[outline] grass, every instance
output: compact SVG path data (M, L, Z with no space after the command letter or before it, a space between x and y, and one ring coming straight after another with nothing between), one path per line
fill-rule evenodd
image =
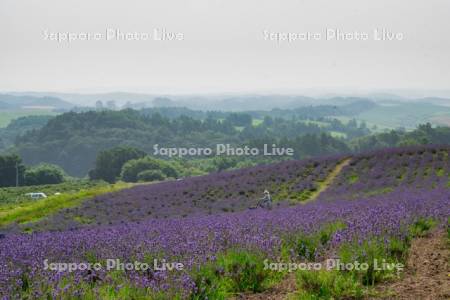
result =
M313 120L301 120L299 121L307 125L313 124L318 126L322 128L328 127L330 124L326 122L319 121Z
M332 137L338 138L345 139L347 138L347 134L343 132L335 131L331 131L329 132Z
M355 241L355 242L344 244L339 251L339 259L343 264L347 264L357 262L360 264L365 264L368 268L357 270L344 270L341 272L347 272L351 273L355 280L366 286L373 286L377 283L394 278L398 275L396 269L387 269L377 268L377 265L380 265L384 262L391 265L404 264L409 246L408 240L401 240L392 237L388 238L374 237L374 238L360 242Z
M81 216L75 216L73 219L77 222L81 224L89 224L93 223L94 220Z
M349 177L348 182L351 184L353 184L359 181L359 176L357 174L353 174Z
M410 235L413 237L423 237L427 236L431 229L433 229L437 224L437 223L434 219L430 218L420 218L410 226Z
M284 184L273 184L271 190L276 191L276 192L273 198L275 202L281 201L288 200L294 204L303 202L309 200L311 196L318 188L316 184L312 187L308 189L305 189L300 192L294 192L291 190L297 181L295 180L291 180Z
M343 230L347 226L342 222L338 221L336 222L327 224L323 226L315 234L305 234L301 232L285 237L281 249L281 256L286 260L299 259L311 261L315 261L324 254L328 243L336 232Z
M0 211L5 210L11 209L19 205L29 202L36 202L25 195L28 193L39 192L45 193L48 196L53 195L56 193L66 194L69 193L76 193L82 190L90 189L95 187L106 186L109 184L103 181L77 180L69 180L59 184L53 184L32 186L10 187L0 188Z
M252 122L252 126L257 126L263 123L264 120L262 119L253 119Z
M84 189L72 194L64 194L51 196L47 198L31 202L27 202L13 208L7 209L0 210L0 227L5 226L13 222L22 223L35 222L56 212L62 209L77 206L87 199L97 196L101 194L113 192L133 186L132 184L126 183L117 183L113 185L98 186L87 189Z
M404 266L406 259L409 246L408 240L400 240L396 238L383 239L379 237L360 242L356 241L342 245L338 252L338 259L341 266L328 269L324 268L317 270L300 270L296 272L296 279L299 290L296 294L296 299L306 300L307 299L361 299L374 292L369 288L377 283L395 278L398 276L400 268L379 268L382 263L389 264L389 266ZM360 267L356 268L350 268L344 267L350 265L356 265L356 261Z
M301 270L296 273L297 281L297 285L300 289L295 298L301 300L324 299L359 299L363 298L365 288L348 273L341 273L338 271L333 271L321 270L316 272L305 270Z
M219 254L215 261L202 266L199 270L194 272L192 276L197 288L190 296L191 300L210 299L226 299L237 293L250 292L254 293L263 291L268 287L277 282L282 278L280 273L276 273L264 268L264 261L265 257L261 254L245 250L231 250L223 254Z
M363 194L364 197L369 197L386 194L390 193L394 191L394 188L390 187L385 187L383 188L376 189L374 190L368 191L364 193Z
M448 242L450 245L450 216L447 220L447 236Z

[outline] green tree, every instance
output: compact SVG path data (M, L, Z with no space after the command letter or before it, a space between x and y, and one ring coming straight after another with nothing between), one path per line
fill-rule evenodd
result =
M125 163L122 169L121 176L122 180L128 182L136 182L139 180L138 175L142 172L149 170L158 170L166 177L177 178L179 175L179 171L168 162L147 156L142 158L138 159L131 160Z
M213 164L215 168L215 170L220 171L218 172L225 170L235 167L237 165L238 161L236 158L230 157L214 157L213 160Z
M237 126L251 126L252 124L252 116L248 114L242 113L231 113L226 117L226 121L230 122L232 125Z
M114 183L120 175L123 165L127 162L131 160L141 158L145 156L145 152L135 148L129 147L120 147L120 146L108 150L102 151L98 154L95 165L95 168L89 172L89 177L93 180L99 179L104 180L110 183Z
M16 154L11 154L7 155L0 156L0 187L16 186L16 170L18 173L19 185L23 183L23 176L25 171L25 167L22 163L21 158ZM17 170L16 168L17 165Z
M162 171L160 170L147 170L139 173L137 177L138 181L142 182L159 181L166 179L166 177Z
M62 183L65 179L66 175L63 170L59 166L48 164L42 164L37 166L36 166L26 170L24 175L24 179L25 185L33 185L54 184Z

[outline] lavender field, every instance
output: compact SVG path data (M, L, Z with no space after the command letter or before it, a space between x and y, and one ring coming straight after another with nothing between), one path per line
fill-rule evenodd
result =
M33 225L34 230L50 230L71 229L89 226L110 225L119 223L136 222L151 219L181 218L241 211L255 205L265 189L270 190L278 206L285 206L291 203L299 203L308 200L312 193L317 190L319 185L344 157L338 156L318 160L288 161L270 165L265 165L239 170L225 172L173 181L169 181L157 184L143 185L112 194L103 195L86 202L81 206L64 210L49 219Z
M318 160L294 161L151 185L145 185L88 200L79 207L63 211L48 219L36 223L34 234L6 234L0 241L0 295L5 299L220 299L231 297L240 292L261 292L272 283L282 280L283 274L263 270L260 264L264 258L273 261L320 261L326 257L333 256L367 259L373 254L400 261L406 252L404 248L417 231L418 226L431 220L434 226L444 226L450 214L449 147L412 147L355 155L333 181L313 202L307 196L315 191L344 157L334 157ZM106 260L113 258L125 262L141 261L151 263L156 259L182 263L183 270L158 270L154 268L146 270L82 270L58 272L44 269L44 262L51 263L65 262L106 264ZM258 196L265 187L270 190L277 205L271 210L258 209L248 210L250 200ZM373 283L384 278L385 273L365 274L361 278L370 278ZM352 290L346 298L361 298L361 294ZM241 285L254 275L256 284ZM345 245L358 245L344 253Z

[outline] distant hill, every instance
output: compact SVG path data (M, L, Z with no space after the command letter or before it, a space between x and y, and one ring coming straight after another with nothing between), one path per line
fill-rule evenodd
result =
M354 115L355 119L364 120L370 124L392 128L402 127L406 129L414 129L417 125L428 122L433 124L446 125L445 118L450 119L450 107L437 105L431 103L421 102L404 102L402 103L392 103L388 105L379 105L375 106L370 109L359 112Z
M77 106L87 106L94 107L96 102L99 101L105 102L110 101L115 101L117 105L124 105L129 102L130 103L138 103L145 104L142 106L151 106L151 103L156 96L149 94L130 93L122 92L100 93L85 94L69 93L45 92L17 92L13 95L21 96L44 97L53 97L61 99L68 102L72 103Z
M12 146L13 146L15 139L26 132L34 129L36 130L43 127L53 116L49 115L32 115L30 116L20 117L11 121L8 126L4 128L0 128L0 151L5 150Z
M319 104L320 100L299 95L282 95L272 94L268 95L248 94L243 94L231 95L227 94L195 95L178 95L148 94L121 92L99 93L88 94L41 92L22 92L13 94L23 96L56 97L80 106L94 106L97 101L115 101L118 106L125 106L136 109L161 106L161 98L169 106L187 107L192 109L203 110L219 110L232 111L255 110L269 110L273 108L293 108L306 105Z
M14 108L14 106L8 103L4 102L0 102L0 110L6 110Z
M62 100L58 98L45 96L44 97L26 96L18 96L7 94L0 94L0 109L7 109L11 110L16 109L35 108L58 109L71 109L74 105L66 101Z

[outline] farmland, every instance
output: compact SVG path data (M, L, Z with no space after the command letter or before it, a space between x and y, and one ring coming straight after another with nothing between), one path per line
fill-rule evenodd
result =
M373 294L375 284L396 277L392 270L372 270L374 258L397 264L404 263L412 240L434 228L444 226L450 213L449 170L449 147L431 146L384 150L347 157L338 156L311 160L286 162L149 185L142 185L110 194L100 195L71 208L63 209L42 221L26 225L36 233L30 234L5 234L0 245L0 262L7 267L0 274L0 293L17 297L45 298L50 297L66 298L115 299L133 298L164 299L182 298L197 299L223 299L239 293L259 293L284 280L288 273L264 269L264 261L283 262L319 262L330 256L338 257L343 261L361 260L371 266L365 271L313 273L300 271L296 273L299 289L295 294L302 299L316 298L319 292L305 283L319 280L330 297L360 298ZM44 262L90 262L105 266L109 257L124 262L152 262L156 259L183 264L182 271L152 268L145 270L82 270L58 272L43 268ZM249 203L266 188L271 191L276 205L272 210L256 209L248 211ZM339 290L327 284L321 276L330 276L344 285ZM312 201L308 201L318 189L323 191Z
M141 221L149 218L164 219L178 217L190 217L206 215L215 215L226 212L235 212L245 210L256 203L265 188L271 190L277 206L282 206L299 203L308 199L319 187L319 182L324 181L328 174L342 158L338 157L326 159L322 161L315 160L284 162L275 165L261 166L228 172L224 172L149 185L141 185L131 189L126 189L116 194L99 196L87 202L80 206L65 210L42 222L34 225L38 229L42 227L48 230L74 228L85 225L87 219L92 224L101 225L123 223L130 221ZM86 220L81 224L77 224L76 219Z

